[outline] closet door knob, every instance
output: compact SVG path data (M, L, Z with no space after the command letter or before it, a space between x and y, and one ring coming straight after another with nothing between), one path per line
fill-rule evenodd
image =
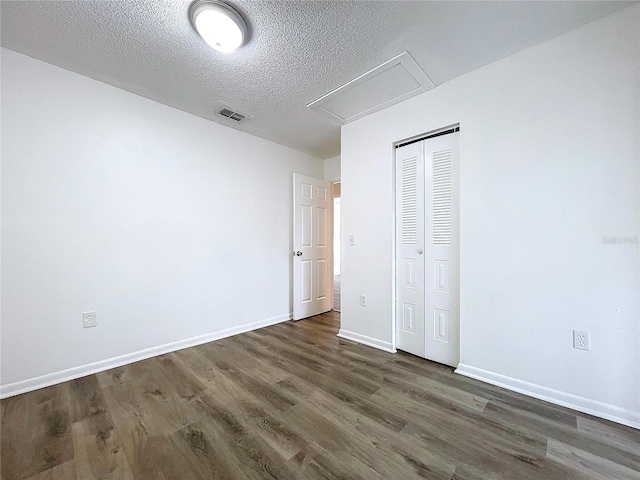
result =
M422 255L423 254L423 250L419 250L417 251L418 255Z

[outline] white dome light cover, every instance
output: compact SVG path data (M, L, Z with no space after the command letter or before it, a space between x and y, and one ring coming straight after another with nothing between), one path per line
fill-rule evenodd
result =
M197 0L190 6L189 15L192 26L211 47L221 52L228 53L234 51L245 43L248 38L248 29L244 20L240 14L228 4L218 0Z

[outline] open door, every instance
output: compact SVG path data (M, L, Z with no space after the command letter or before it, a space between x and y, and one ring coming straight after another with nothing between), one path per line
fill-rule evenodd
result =
M330 182L294 173L293 205L294 207L293 234L293 319L298 320L329 311L333 305L333 255L332 216L333 200Z

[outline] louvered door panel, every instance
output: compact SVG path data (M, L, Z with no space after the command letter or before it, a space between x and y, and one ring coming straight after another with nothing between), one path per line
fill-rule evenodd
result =
M402 229L402 233L401 237L403 245L415 245L417 240L417 166L418 162L416 157L413 157L402 160L401 177L401 210L402 214L401 219Z
M457 195L456 191L458 139L459 132L447 135L425 140L425 158L427 174L425 195L427 216L426 221L425 269L426 275L425 307L426 315L426 358L456 367L459 361L459 285L457 215Z
M452 226L452 178L451 149L433 153L432 170L433 194L433 203L432 212L433 224L432 235L433 243L437 245L446 245L451 244Z
M425 213L424 190L424 158L421 144L414 144L397 149L396 156L396 277L397 286L396 309L397 324L396 335L397 348L425 357L424 292L425 267L423 254L417 253L424 250L424 221Z

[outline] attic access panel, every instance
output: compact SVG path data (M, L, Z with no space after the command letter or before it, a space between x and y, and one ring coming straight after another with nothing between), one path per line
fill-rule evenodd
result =
M306 106L341 124L346 124L401 102L409 98L435 88L435 84L431 80L415 61L407 51L399 55L316 100Z

